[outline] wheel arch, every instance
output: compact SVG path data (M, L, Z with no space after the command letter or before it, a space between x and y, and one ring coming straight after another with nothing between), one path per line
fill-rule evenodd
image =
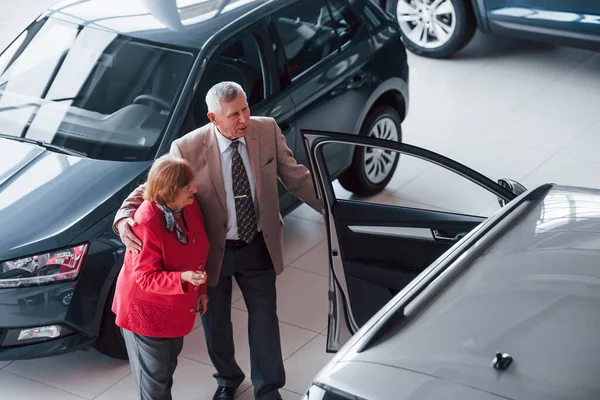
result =
M480 29L481 31L485 32L489 32L489 26L486 11L485 0L465 0L471 4L471 10L473 13L476 23L476 27Z
M397 114L401 124L406 117L408 109L408 86L405 80L395 77L379 85L369 98L358 119L355 129L355 134L360 135L372 112L383 106L392 108ZM380 182L374 183L372 181L366 182L365 178L357 178L357 173L362 177L363 173L359 168L357 163L362 164L361 155L357 152L358 148L349 153L348 165L338 177L340 184L347 190L360 195L367 196L373 195L380 192L389 182L393 174L390 175ZM394 172L399 160L395 158L392 172ZM402 134L399 130L399 141L402 141Z
M367 101L358 119L354 131L357 135L359 133L367 117L371 111L382 105L387 105L393 107L399 114L402 122L404 121L407 115L409 102L408 93L408 84L403 80L399 78L391 78L378 86L373 92Z

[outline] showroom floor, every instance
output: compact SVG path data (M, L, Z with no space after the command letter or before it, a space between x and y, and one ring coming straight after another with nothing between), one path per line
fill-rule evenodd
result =
M520 181L528 187L547 182L600 187L600 111L600 54L567 48L489 38L480 35L454 60L438 61L409 56L411 97L409 115L403 126L405 142L437 151L479 171L493 179L509 177ZM304 206L285 219L285 260L288 267L278 280L278 301L282 341L287 377L283 399L299 399L315 374L332 356L325 353L327 313L327 296L326 233L320 216ZM0 398L15 400L38 398L46 399L136 399L128 363L107 358L91 350L51 358L28 361L0 362ZM411 206L435 207L473 213L492 213L497 207L494 199L483 199L469 191L478 189L448 179L437 171L419 167L403 158L390 186L373 201ZM215 388L212 368L206 352L201 328L197 328L186 339L175 377L174 399L210 399ZM3 48L12 36L53 0L3 1L0 12L0 44ZM247 314L238 289L233 314L237 357L244 370L249 373L249 354L246 330ZM253 398L249 380L241 388L240 400Z

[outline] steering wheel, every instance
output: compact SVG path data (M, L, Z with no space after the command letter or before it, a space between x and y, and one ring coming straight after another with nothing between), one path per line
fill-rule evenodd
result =
M147 102L154 103L160 106L164 109L170 109L171 105L169 102L161 98L154 95L147 94L143 94L138 96L133 100L133 104L138 104L142 102Z

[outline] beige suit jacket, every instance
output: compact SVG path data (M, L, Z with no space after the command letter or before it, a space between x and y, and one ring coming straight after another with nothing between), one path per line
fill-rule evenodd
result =
M322 214L322 206L316 196L311 175L307 168L297 163L274 119L262 117L250 117L250 131L246 139L247 146L252 168L264 238L276 272L278 275L284 270L283 252L283 220L280 213L278 187L278 179L292 194ZM190 162L195 172L196 196L204 215L205 227L210 244L206 268L209 285L215 285L218 280L225 248L227 229L227 221L226 198L221 166L221 158L214 125L211 123L185 135L172 143L170 153L175 156L182 157ZM115 218L114 229L118 220L132 216L143 201L144 185L141 185L126 199Z

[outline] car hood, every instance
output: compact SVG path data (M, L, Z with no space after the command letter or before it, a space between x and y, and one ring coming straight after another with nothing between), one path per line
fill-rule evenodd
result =
M0 261L66 246L95 223L117 209L136 183L136 179L150 166L151 161L139 162L120 162L96 160L55 153L34 145L0 138L0 244Z
M468 263L452 282L445 282L444 289L428 299L424 296L414 303L421 310L407 313L409 318L403 318L406 304L400 302L390 306L374 317L357 334L337 358L339 365L384 365L397 371L387 380L399 388L406 371L440 379L510 399L549 400L560 399L585 400L600 397L600 384L598 380L600 365L597 323L600 319L600 190L552 185L545 185L525 195L523 205L507 223L511 227L498 230L488 245L477 250L466 249L460 258ZM497 352L511 356L512 363L504 370L493 367ZM327 380L339 367L324 368L318 380ZM415 396L406 398L464 398L460 396ZM364 384L371 385L375 377L363 380Z
M475 400L489 400L508 399L498 395L428 375L409 370L386 365L350 361L337 363L328 373L320 376L317 385L342 392L353 398L375 400L386 400L392 398L399 400L452 399Z

